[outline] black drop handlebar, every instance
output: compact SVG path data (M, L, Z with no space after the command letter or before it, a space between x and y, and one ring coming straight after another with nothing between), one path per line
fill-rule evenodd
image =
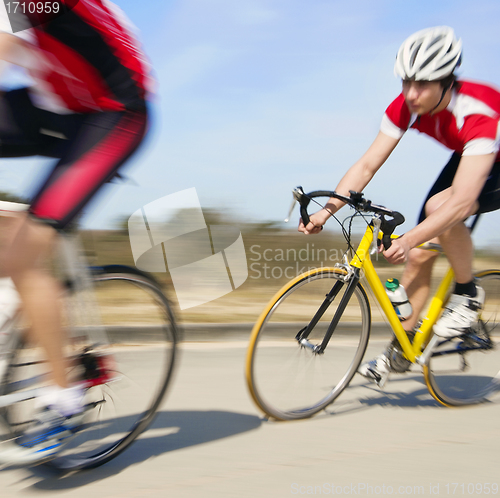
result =
M294 198L299 203L301 218L305 227L311 221L308 213L307 208L312 198L321 197L336 198L349 205L358 211L379 215L381 222L380 228L383 233L382 243L387 250L391 245L391 237L396 227L404 223L405 219L403 215L399 212L390 210L382 206L374 205L371 201L364 198L361 192L350 191L350 197L344 196L333 191L314 191L307 194L303 191L302 187L296 187L293 191Z

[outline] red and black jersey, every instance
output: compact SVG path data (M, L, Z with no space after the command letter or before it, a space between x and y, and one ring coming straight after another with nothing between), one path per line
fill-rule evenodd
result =
M387 135L400 139L407 129L415 129L432 137L448 148L462 155L477 155L494 153L498 155L496 161L500 160L500 91L492 86L486 84L460 80L448 106L438 113L419 116L410 112L401 93L387 109L382 122L381 131Z
M61 113L70 112L83 113L105 111L118 111L126 109L137 109L143 106L150 85L149 64L141 50L131 24L119 8L107 0L56 0L63 6L69 6L64 14L53 18L42 24L37 24L31 20L31 28L18 34L30 43L33 55L25 65L36 84L30 89L35 105L48 110ZM30 22L30 15L25 16Z

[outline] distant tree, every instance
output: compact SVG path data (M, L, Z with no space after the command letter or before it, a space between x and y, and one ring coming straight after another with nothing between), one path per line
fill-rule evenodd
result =
M27 199L17 195L10 192L8 192L0 191L0 201L4 201L22 203L30 203Z
M283 229L281 221L266 221L258 222L247 220L238 219L231 214L229 209L225 211L211 208L203 208L203 216L206 224L210 226L219 225L229 225L239 227L242 232L260 232L271 231L276 232ZM169 224L176 225L182 225L189 226L195 218L198 223L199 210L192 208L183 208L176 212L170 219L162 220L148 220L150 226L155 224L162 229L168 231ZM116 218L113 224L114 229L124 233L128 233L128 226L129 216L123 215Z
M117 217L113 224L113 229L118 230L116 231L122 232L126 234L128 233L128 224L129 216L127 215L122 215L118 217Z

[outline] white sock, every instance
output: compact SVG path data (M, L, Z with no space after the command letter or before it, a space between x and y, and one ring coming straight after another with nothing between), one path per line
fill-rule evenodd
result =
M63 416L68 417L82 412L83 408L83 399L84 393L82 388L78 386L63 388L57 385L51 385L43 389L42 394L36 399L36 406L40 408L48 407L57 411Z
M14 316L16 311L20 304L20 298L15 286L11 279L8 277L0 278L0 311L1 319L4 321Z

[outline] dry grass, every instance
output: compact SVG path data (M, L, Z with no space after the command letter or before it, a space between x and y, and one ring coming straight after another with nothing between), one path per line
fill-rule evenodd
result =
M292 232L282 232L275 230L264 229L258 230L242 231L250 267L249 276L245 283L233 292L215 300L183 311L176 310L183 323L232 323L255 322L258 317L269 301L288 280L283 274L290 276L298 269L321 266L322 262L327 266L333 266L336 261L319 261L318 257L323 258L325 253L333 259L339 259L345 244L341 239L328 236L321 239L315 239L314 248L311 239L296 235ZM87 253L92 265L117 264L134 265L127 234L119 231L84 232L82 236ZM477 270L500 267L500 259L497 253L483 251L475 262ZM390 277L400 278L403 268L389 265L382 259L374 264L382 281ZM162 284L169 298L175 305L177 300L167 272L154 275ZM436 264L433 282L433 289L437 287L438 283L448 266L445 258L441 257ZM383 319L374 297L370 298L374 321ZM116 296L107 296L107 306L111 314L113 307L113 299L120 299ZM264 264L268 265L267 279L264 274ZM304 258L308 253L308 260L299 260L300 253ZM274 276L282 276L274 279L270 269L274 269ZM261 273L259 279L256 271L257 267ZM255 262L259 254L262 258ZM264 253L269 260L264 260Z

